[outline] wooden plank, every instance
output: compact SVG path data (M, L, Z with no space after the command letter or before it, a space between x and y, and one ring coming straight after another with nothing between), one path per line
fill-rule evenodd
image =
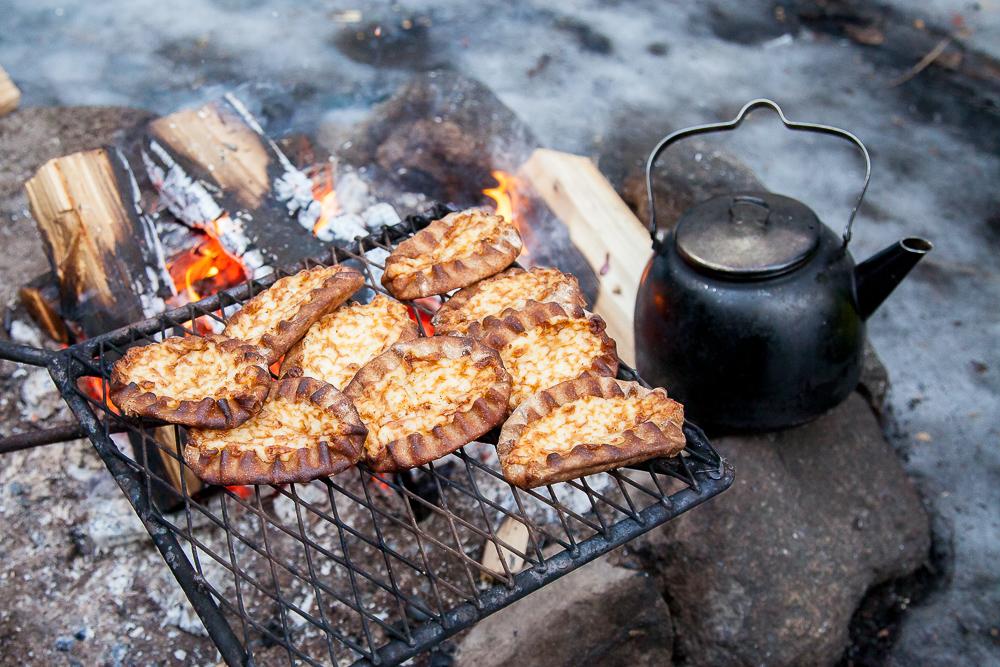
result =
M518 573L524 568L525 560L517 553L503 546L499 546L489 539L485 544L483 554L480 563L485 569L503 576L507 570L513 575ZM529 529L523 522L513 517L507 517L496 531L496 537L512 547L522 554L526 554L529 542ZM484 571L481 576L482 581L488 581L494 578ZM505 571L504 562L507 566Z
M0 117L13 111L18 107L21 97L21 93L17 86L12 81L6 71L0 65Z
M518 177L527 181L568 229L571 240L593 268L599 279L598 298L592 309L607 321L609 334L618 342L619 356L631 366L635 363L633 322L636 295L644 268L652 253L651 241L646 230L592 161L584 157L547 149L537 149L518 172Z

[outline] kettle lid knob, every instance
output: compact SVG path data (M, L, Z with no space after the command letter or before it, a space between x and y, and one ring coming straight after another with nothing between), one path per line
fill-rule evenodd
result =
M674 238L677 251L686 261L697 269L735 279L755 279L769 277L792 271L810 258L819 244L821 223L815 213L803 203L791 198L770 193L737 193L712 198L695 206L683 214L677 226Z

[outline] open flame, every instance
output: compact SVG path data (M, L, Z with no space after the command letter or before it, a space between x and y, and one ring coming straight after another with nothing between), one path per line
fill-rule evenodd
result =
M498 182L495 187L484 189L482 193L494 200L496 208L496 213L501 216L506 220L516 222L514 215L514 208L513 195L516 183L516 179L510 174L501 170L492 170L491 175Z
M167 268L173 280L177 295L172 301L171 305L178 306L197 301L241 282L250 277L248 269L241 260L227 252L213 231L217 229L214 221L200 243L192 248L181 252L170 261Z
M321 209L320 214L313 226L312 233L316 235L331 223L329 222L342 211L334 185L332 164L325 164L320 175L313 177L313 200L320 202Z
M497 182L496 186L483 189L483 194L494 200L496 213L514 224L522 238L524 245L518 260L524 266L532 266L531 251L532 244L528 220L531 218L531 207L530 198L519 191L517 178L513 175L501 170L492 170L491 175Z

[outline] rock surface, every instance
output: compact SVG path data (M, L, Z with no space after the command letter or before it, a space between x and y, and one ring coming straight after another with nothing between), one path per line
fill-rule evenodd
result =
M642 667L671 665L672 632L669 611L652 580L645 574L610 564L605 557L565 576L542 590L496 613L477 625L459 641L455 658L455 667L487 667L507 665L537 665L556 666L589 665Z
M661 156L653 169L653 187L655 199L658 227L664 229L672 228L683 213L694 205L715 196L742 191L767 191L766 187L756 178L750 168L738 160L703 140L692 139L670 146ZM634 167L625 179L622 188L624 197L644 223L649 219L644 167Z
M450 71L436 71L416 76L388 100L374 109L369 117L357 126L350 137L334 152L353 165L375 165L400 186L440 201L456 202L493 183L490 173L494 168L514 173L538 144L530 129L482 83Z
M718 438L716 445L738 470L734 487L715 500L633 543L632 551L657 573L672 612L676 637L675 651L689 665L788 665L836 663L848 641L848 623L861 598L872 585L912 572L927 558L930 542L928 517L864 398L855 393L845 403L811 424L774 434Z

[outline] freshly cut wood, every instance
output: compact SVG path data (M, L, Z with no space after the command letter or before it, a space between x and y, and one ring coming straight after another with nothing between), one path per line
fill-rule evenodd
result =
M230 94L201 108L185 110L151 121L143 151L145 166L164 203L174 215L186 224L206 230L217 238L228 253L241 259L256 276L270 271L270 266L291 264L305 256L319 256L326 246L311 233L322 206L314 200L311 180L293 165L274 141L267 137L259 123L239 99Z
M173 293L173 283L166 269L162 251L154 225L142 212L138 202L139 190L128 162L120 152L101 148L56 158L43 165L25 185L30 207L43 240L59 289L59 315L79 325L86 338L132 323L162 310L162 298ZM132 436L133 445L149 461L155 472L175 485L180 483L182 473L180 463L151 443ZM153 434L158 442L172 451L176 448L174 427L161 427ZM154 486L154 494L164 507L176 503L177 496ZM191 477L188 487L193 492L201 483Z
M504 520L496 531L496 537L517 550L513 551L505 546L499 546L492 541L487 541L484 546L483 554L480 563L484 569L504 576L508 570L512 576L518 573L524 568L525 560L520 554L526 554L530 539L529 530L526 524L519 520L509 516ZM493 578L484 571L481 576L481 580L488 581Z
M633 321L636 295L643 270L652 253L650 237L643 226L592 161L584 157L547 149L537 149L519 171L518 176L529 184L567 228L572 242L584 256L597 275L599 282L598 297L592 309L607 321L607 332L617 341L619 357L629 365L635 364Z
M127 163L121 154L103 148L51 159L24 185L30 206L58 282L62 315L80 324L87 336L92 336L137 320L160 309L159 299L170 294L173 287L165 268L161 249L151 221L141 214L137 204L138 189Z
M6 71L0 66L0 117L14 110L18 107L21 97L21 93L17 86L12 81Z

